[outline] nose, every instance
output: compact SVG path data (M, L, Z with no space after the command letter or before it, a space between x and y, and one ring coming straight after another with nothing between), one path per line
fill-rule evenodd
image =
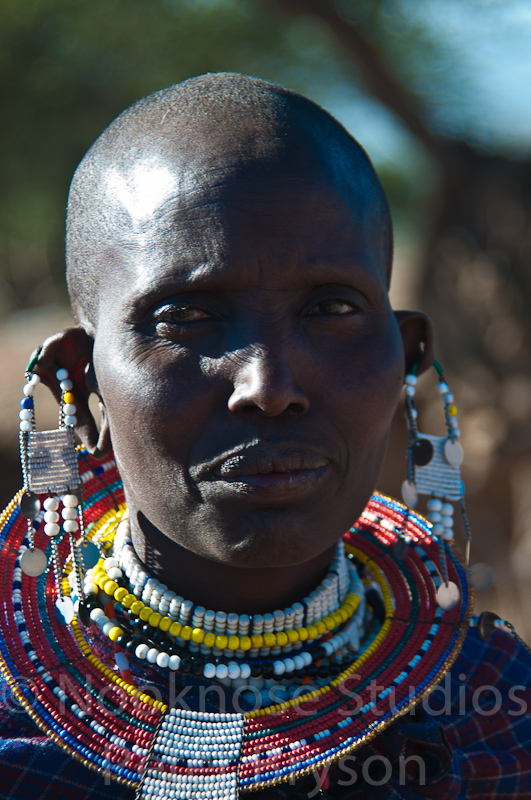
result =
M285 413L302 414L307 412L309 405L307 394L296 384L293 372L288 359L262 348L258 351L254 348L253 353L239 359L234 378L234 389L228 401L229 412L233 415L258 409L266 416L273 417Z

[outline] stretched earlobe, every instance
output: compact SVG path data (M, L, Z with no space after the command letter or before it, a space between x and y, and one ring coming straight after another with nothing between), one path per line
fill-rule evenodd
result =
M410 311L395 311L395 316L401 332L404 347L406 374L416 365L416 374L420 375L425 372L432 366L434 357L434 332L433 325L429 317L420 312Z
M109 426L105 407L100 399L101 421L99 431L93 416L89 410L90 417L89 420L90 425L84 429L79 429L78 433L83 443L90 454L96 458L100 459L106 457L112 448ZM97 438L94 437L94 431L97 435Z
M57 368L66 368L72 381L77 411L77 421L75 430L85 448L96 458L102 458L108 454L111 449L110 431L104 406L100 396L101 424L99 430L89 405L90 395L94 393L99 395L96 378L92 364L93 338L81 327L70 327L46 339L41 348L31 356L32 371L38 374L43 382L52 392L57 401L60 401L61 394L56 374Z

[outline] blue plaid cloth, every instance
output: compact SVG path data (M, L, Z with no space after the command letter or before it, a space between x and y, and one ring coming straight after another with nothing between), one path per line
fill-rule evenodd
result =
M253 794L262 800L301 800L308 797L355 800L415 800L420 797L435 800L500 800L504 798L531 798L531 656L514 638L498 630L489 643L483 641L474 628L467 635L463 649L452 670L429 697L368 744L328 771L304 779L293 785L287 784ZM133 800L134 792L86 768L43 736L16 702L7 686L0 683L0 796L3 800Z

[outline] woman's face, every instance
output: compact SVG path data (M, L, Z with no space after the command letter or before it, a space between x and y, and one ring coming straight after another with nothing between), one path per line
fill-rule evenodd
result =
M386 270L382 254L382 236L362 197L347 201L322 171L291 174L278 170L266 179L222 178L213 182L208 175L185 194L162 198L146 223L132 224L130 241L107 249L114 268L103 278L94 354L94 367L134 525L153 527L201 557L239 567L286 566L304 562L328 550L360 514L378 480L392 416L400 395L405 365L400 329L388 302Z

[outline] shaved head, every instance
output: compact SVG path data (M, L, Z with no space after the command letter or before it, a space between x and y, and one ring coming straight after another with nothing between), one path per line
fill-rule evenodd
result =
M380 264L389 277L392 257L392 230L387 200L373 168L363 149L331 115L303 96L266 81L237 74L223 73L199 76L151 95L126 110L103 132L78 166L71 185L68 205L66 251L68 283L74 314L90 332L96 329L102 272L119 274L121 255L156 246L161 236L172 237L172 220L189 212L191 202L212 203L214 215L222 204L224 187L236 183L249 187L278 178L333 185L362 223Z

